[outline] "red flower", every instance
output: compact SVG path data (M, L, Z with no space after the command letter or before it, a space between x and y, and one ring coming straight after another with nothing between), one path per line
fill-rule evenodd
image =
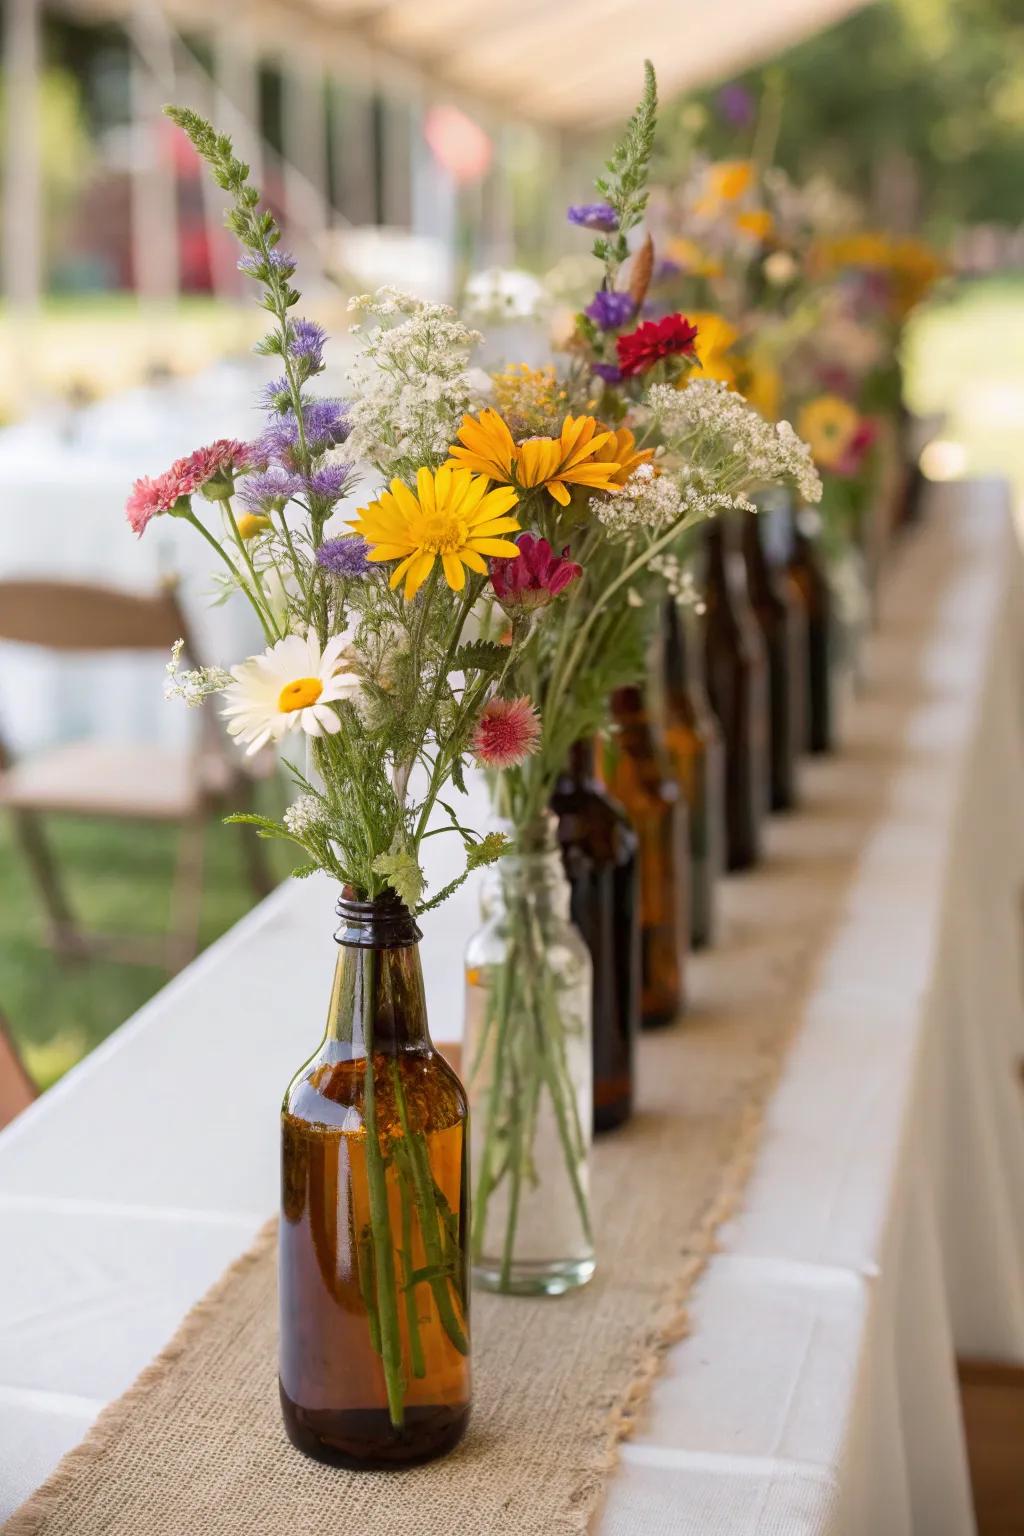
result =
M875 441L878 433L877 422L869 418L863 418L840 461L833 466L833 473L842 478L854 478L860 471L867 455Z
M514 558L493 558L490 563L491 582L496 596L506 610L521 609L534 610L545 606L583 574L582 566L568 559L568 545L558 557L547 540L525 532L518 541L519 556Z
M531 701L527 695L511 700L495 696L486 703L476 725L471 742L471 751L484 766L500 770L516 766L537 749L541 731L541 724Z
M694 357L694 343L698 333L697 328L679 313L654 321L643 322L633 332L616 337L619 366L623 377L631 377L644 373L664 358L677 355Z
M168 470L156 478L141 477L135 481L126 505L126 516L134 532L140 536L153 516L171 511L180 499L189 496L225 473L252 467L253 447L237 440L221 439L175 461ZM225 480L225 489L230 491L230 485Z

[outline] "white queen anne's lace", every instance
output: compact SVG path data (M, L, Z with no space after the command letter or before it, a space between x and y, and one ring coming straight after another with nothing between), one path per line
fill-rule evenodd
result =
M284 824L294 837L301 837L308 833L316 823L322 820L318 803L312 795L302 794L284 811L283 820Z
M676 473L656 473L651 463L644 463L637 468L618 492L607 498L593 497L589 505L612 539L629 539L642 529L652 535L665 532L686 519L708 517L728 508L750 506L744 497L704 490L698 477L682 478Z
M475 400L467 363L470 349L482 338L461 323L449 306L425 302L384 287L375 295L350 299L349 307L383 322L371 332L352 374L353 398L348 453L367 460L388 476L443 459L464 416Z
M786 420L775 424L766 421L737 393L721 380L695 378L682 390L661 383L651 387L646 404L668 447L684 455L692 464L707 471L715 481L737 490L775 483L793 482L805 502L818 502L823 489L809 449Z

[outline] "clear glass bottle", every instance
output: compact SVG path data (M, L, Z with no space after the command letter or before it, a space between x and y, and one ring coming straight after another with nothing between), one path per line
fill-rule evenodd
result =
M418 950L419 928L394 892L363 902L347 889L338 904L340 946L324 1041L288 1086L282 1109L282 1211L279 1248L280 1394L286 1431L294 1446L317 1460L352 1468L389 1469L432 1459L450 1450L464 1433L470 1409L467 1101L459 1079L430 1042Z
M726 859L729 870L742 870L757 863L761 850L762 824L769 808L768 715L767 673L764 643L747 594L745 568L733 519L721 514L706 525L705 626L705 657L708 694L724 735L726 759Z
M639 1025L641 956L640 951L638 840L625 811L608 793L595 775L595 740L588 738L574 743L549 805L557 818L557 837L571 891L571 917L586 942L593 969L592 1006L593 1098L595 1132L609 1131L627 1120L632 1110L635 1042Z
M557 1295L587 1282L594 1274L594 1250L589 1207L589 1158L592 1136L591 962L585 943L570 918L570 891L550 815L541 826L519 833L517 852L504 856L487 872L481 900L483 924L469 941L465 956L467 989L464 1068L470 1097L473 1177L472 1264L474 1280L486 1289L509 1293Z
M689 944L689 839L686 802L670 770L662 744L657 738L643 689L625 686L612 694L611 709L617 729L605 750L604 777L609 789L625 808L639 838L641 961L641 1024L647 1029L675 1023L685 1009L685 965Z
M789 584L779 580L769 564L762 536L762 521L772 514L767 511L742 513L742 544L750 603L764 639L768 669L770 798L771 809L778 811L792 809L798 800L798 766L806 735L806 622L803 610Z
M725 863L724 756L721 730L711 708L704 681L702 619L691 609L683 612L671 598L665 604L663 630L663 690L666 749L687 803L690 838L690 941L695 950L713 943L716 912L716 887Z

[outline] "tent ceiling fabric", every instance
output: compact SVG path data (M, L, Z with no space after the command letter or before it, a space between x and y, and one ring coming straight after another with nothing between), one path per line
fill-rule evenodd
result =
M638 99L643 58L655 60L663 96L729 76L863 6L868 0L712 0L256 0L223 0L211 10L207 0L162 0L164 10L177 26L205 30L214 24L229 36L250 33L257 46L328 63L340 72L401 81L404 70L427 96L443 96L447 90L492 112L568 129L590 129L622 120ZM109 14L134 10L125 0L63 0L73 8Z

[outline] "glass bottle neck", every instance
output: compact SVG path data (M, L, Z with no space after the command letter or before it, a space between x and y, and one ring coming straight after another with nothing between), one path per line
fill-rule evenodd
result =
M568 788L597 788L599 782L596 776L596 745L594 737L586 737L578 740L570 748L565 765L559 777L559 785Z
M390 1053L430 1043L418 945L421 934L412 915L392 890L373 901L358 901L347 889L336 906L341 922L335 936L339 949L326 1029L326 1039L351 1046L354 1054Z

